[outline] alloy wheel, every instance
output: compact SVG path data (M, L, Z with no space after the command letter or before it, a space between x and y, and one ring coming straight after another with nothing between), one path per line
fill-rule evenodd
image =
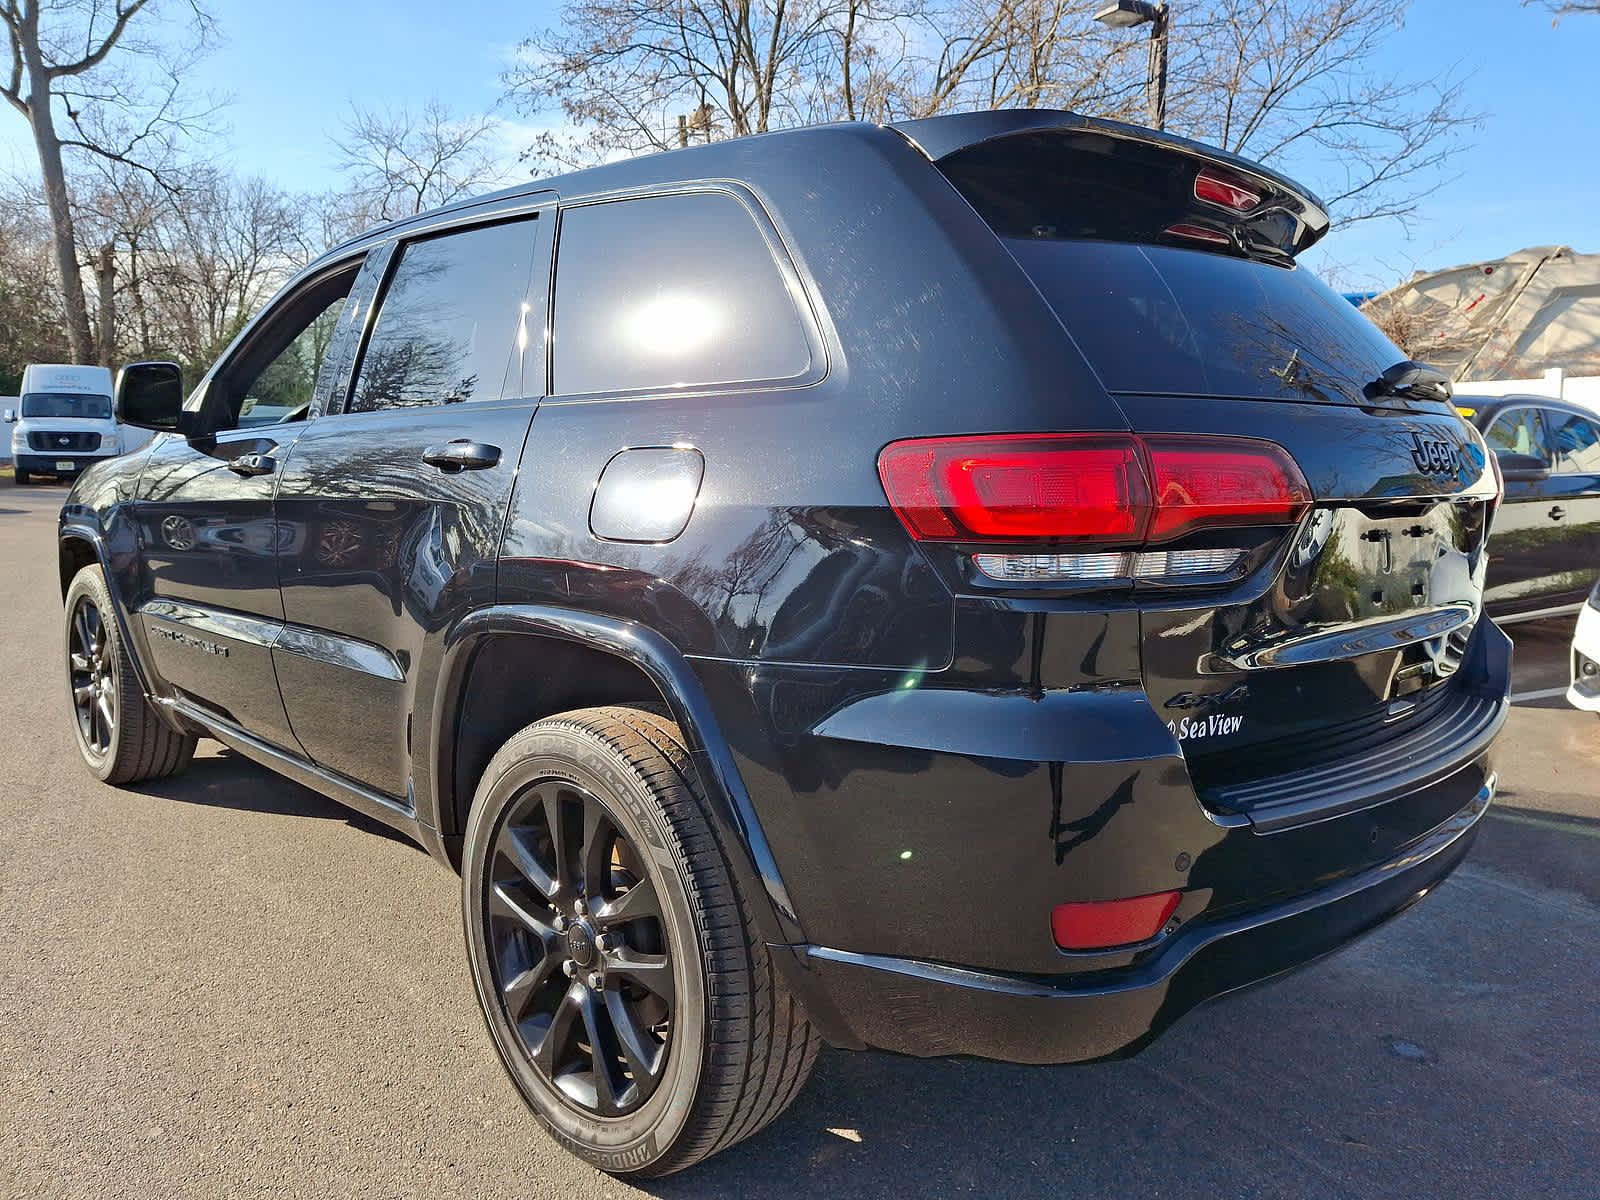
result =
M110 752L115 733L117 717L117 690L113 656L103 617L97 605L88 596L81 596L73 607L69 630L69 674L71 691L80 735L86 746L97 756Z
M536 1074L574 1106L599 1116L621 1116L640 1108L655 1090L665 1072L673 1027L673 965L659 896L646 862L605 804L583 786L561 778L543 778L530 783L511 804L494 840L482 895L498 1002Z

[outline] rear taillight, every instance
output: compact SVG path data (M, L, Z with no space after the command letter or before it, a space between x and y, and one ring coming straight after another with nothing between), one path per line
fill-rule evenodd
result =
M1151 495L1136 443L1125 436L1055 437L1028 435L918 439L890 444L879 456L879 472L889 501L914 537L923 541L1073 542L1134 542L1142 540L1150 519Z
M1311 503L1311 493L1289 453L1273 443L1247 439L1141 438L1150 466L1155 504L1147 542L1169 541L1199 527L1293 524Z
M889 501L912 536L921 541L1084 544L1131 548L1172 540L1203 527L1294 524L1310 504L1311 494L1290 454L1273 443L1247 438L1130 435L1037 435L1027 434L916 439L892 443L879 454L879 474Z

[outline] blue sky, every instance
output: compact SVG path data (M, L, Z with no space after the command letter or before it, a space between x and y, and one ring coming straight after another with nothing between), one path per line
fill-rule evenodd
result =
M1556 28L1545 9L1523 7L1518 0L1414 0L1407 26L1396 34L1373 68L1404 73L1454 65L1471 74L1470 106L1487 115L1470 148L1455 163L1456 178L1426 203L1410 234L1391 222L1338 231L1307 257L1311 265L1349 287L1385 286L1420 268L1435 269L1552 241L1600 252L1600 136L1593 119L1596 77L1600 72L1600 16L1566 18ZM318 190L335 183L334 152L327 141L353 98L368 106L414 104L435 94L460 113L491 112L500 98L499 72L519 39L555 15L553 0L513 4L498 0L276 0L268 4L221 0L214 5L227 41L202 65L200 87L233 97L224 119L230 127L233 165L294 189ZM25 165L30 148L21 118L0 111L0 164ZM515 171L514 149L526 140L522 114L501 110L508 171ZM1294 175L1293 162L1274 164Z

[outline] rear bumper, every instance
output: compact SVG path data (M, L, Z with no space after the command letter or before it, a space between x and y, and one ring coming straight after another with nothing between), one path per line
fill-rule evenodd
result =
M1277 905L1225 919L1196 921L1135 967L1063 980L989 973L922 961L859 954L816 946L806 947L805 962L840 1028L831 1032L834 1040L919 1056L966 1055L1025 1063L1064 1063L1118 1056L1136 1051L1196 1004L1298 967L1334 950L1387 921L1435 888L1465 858L1495 791L1490 774L1465 807L1400 854L1330 886Z

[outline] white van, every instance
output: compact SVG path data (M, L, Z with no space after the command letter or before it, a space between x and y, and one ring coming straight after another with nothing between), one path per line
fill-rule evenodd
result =
M11 449L16 484L23 485L36 475L73 477L91 463L121 453L125 447L112 407L112 372L105 367L50 364L31 364L25 367L18 406L4 412L6 422L12 424Z

